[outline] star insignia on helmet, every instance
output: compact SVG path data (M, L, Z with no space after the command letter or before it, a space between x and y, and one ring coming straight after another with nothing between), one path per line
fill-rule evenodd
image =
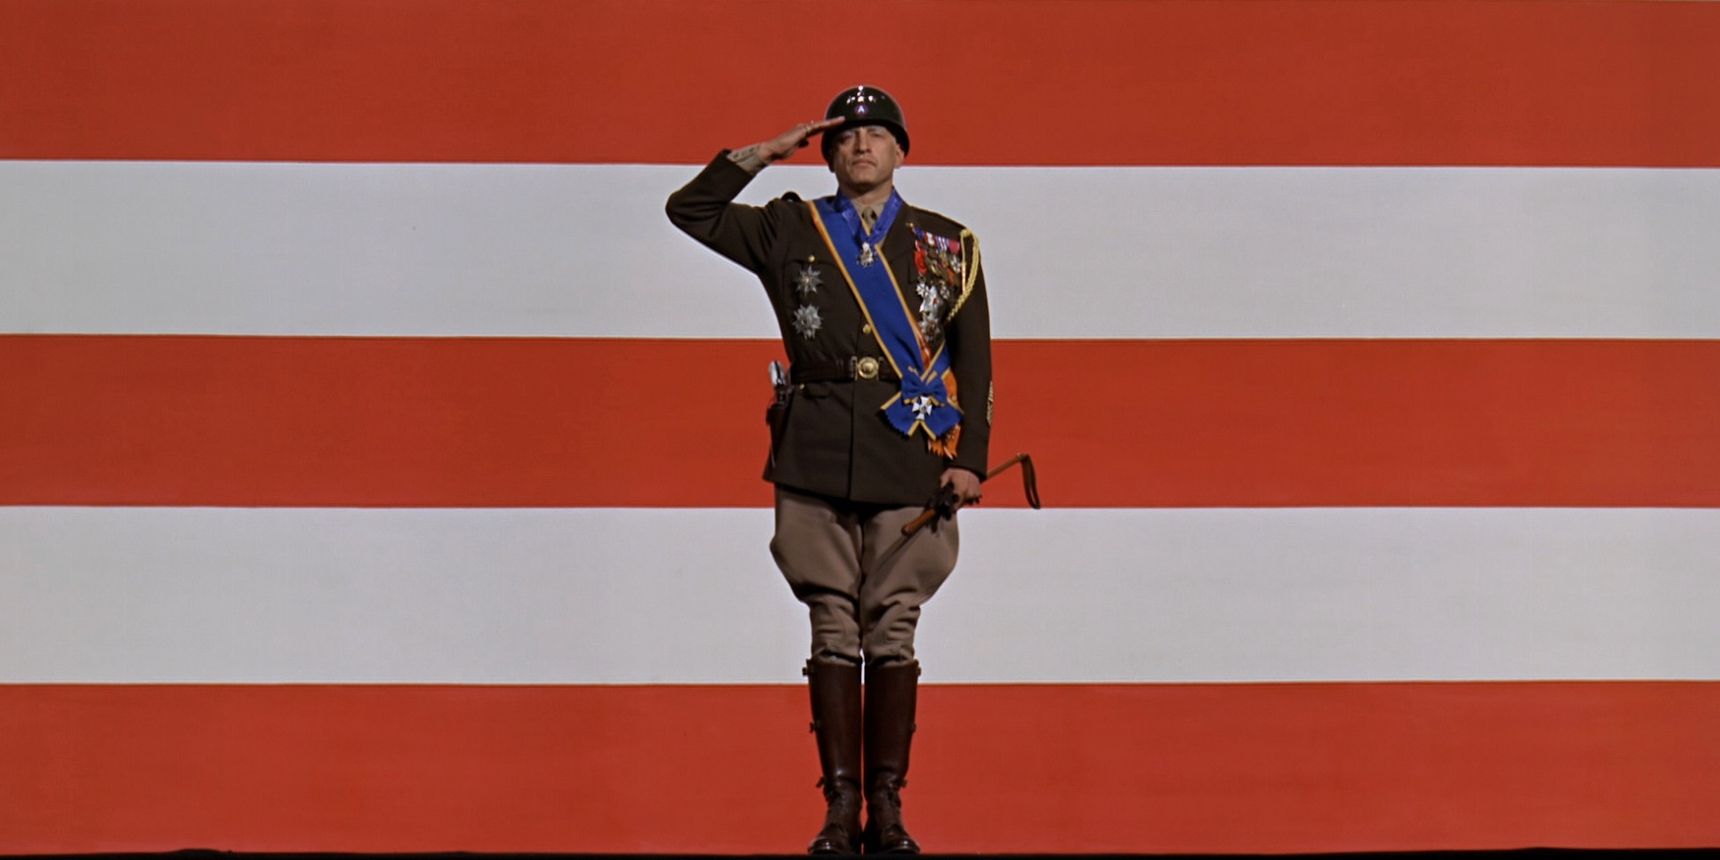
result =
M796 276L795 288L804 299L816 292L821 285L821 273L812 266L805 266L800 269Z
M793 327L803 338L810 339L814 337L822 326L822 319L817 307L810 305L801 305L793 314Z

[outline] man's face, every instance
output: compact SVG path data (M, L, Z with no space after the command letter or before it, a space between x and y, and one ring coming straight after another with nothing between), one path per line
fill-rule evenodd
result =
M831 168L843 188L862 192L876 188L891 180L894 171L902 162L904 156L893 134L883 126L869 125L846 128L834 133L836 142L831 154Z

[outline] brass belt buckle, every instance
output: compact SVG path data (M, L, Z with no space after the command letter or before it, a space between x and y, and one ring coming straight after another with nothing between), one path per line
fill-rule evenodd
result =
M878 359L868 356L859 358L855 365L855 374L857 378L869 380L878 378L880 366Z

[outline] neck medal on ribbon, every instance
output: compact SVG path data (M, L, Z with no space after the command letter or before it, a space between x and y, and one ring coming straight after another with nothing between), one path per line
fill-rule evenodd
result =
M856 259L862 268L870 268L878 257L876 253L902 205L902 199L893 189L871 231L865 231L857 207L847 198L839 194L835 196L837 209L859 249Z
M936 451L954 456L953 434L963 416L954 401L949 355L942 345L932 354L903 297L888 265L876 266L867 263L878 255L867 251L880 245L902 204L900 197L893 192L872 232L863 235L853 204L838 195L808 202L823 235L901 383L901 390L881 407L889 424L906 437L924 429Z

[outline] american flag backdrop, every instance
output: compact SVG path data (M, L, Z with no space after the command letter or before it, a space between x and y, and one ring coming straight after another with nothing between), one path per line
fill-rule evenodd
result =
M1720 845L1720 45L1720 4L1669 2L878 0L858 6L778 0L0 0L0 853L134 850L740 852L795 851L821 815L803 686L805 617L770 562L764 423L775 324L755 280L672 230L662 203L711 156L815 117L847 85L881 85L902 101L915 146L897 184L908 201L964 220L983 243L997 349L994 454L1033 453L1048 509L1026 511L1018 487L996 486L962 518L963 561L920 627L925 680L907 809L916 837L937 852L1259 852ZM833 188L814 149L761 175L742 199Z

